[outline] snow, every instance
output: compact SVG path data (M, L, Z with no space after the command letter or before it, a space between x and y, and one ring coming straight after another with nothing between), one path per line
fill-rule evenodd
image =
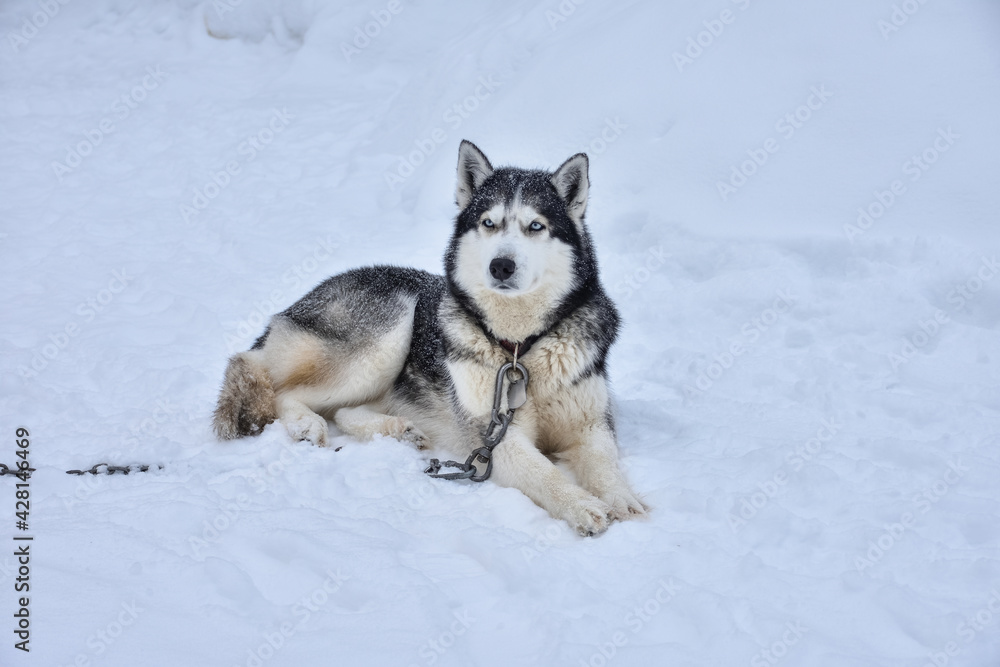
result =
M272 0L169 2L22 0L0 6L2 325L2 462L13 464L16 426L31 432L31 654L14 649L15 543L0 548L2 665L725 665L994 665L1000 658L1000 388L1000 279L996 276L1000 84L999 6L987 0L807 3L498 2L439 5L411 0L342 5ZM591 155L590 224L607 284L626 325L612 356L624 468L653 510L650 520L616 524L600 539L581 539L514 490L427 479L422 455L388 438L365 444L338 435L326 450L290 442L279 423L234 444L215 442L208 427L226 358L261 333L264 316L288 306L326 276L363 264L394 263L438 271L453 215L454 163L461 138L474 140L496 164L553 168L580 149ZM163 470L125 477L68 477L63 471L103 462L165 464ZM5 536L14 536L14 479L0 478Z

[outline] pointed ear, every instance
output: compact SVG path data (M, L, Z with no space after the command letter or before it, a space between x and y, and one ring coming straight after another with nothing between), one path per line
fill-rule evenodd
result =
M465 209L471 201L473 194L494 171L492 166L487 158L479 148L467 140L463 140L460 145L457 172L457 182L455 199L460 209Z
M588 174L589 162L587 155L583 153L578 153L567 160L551 175L550 181L566 204L568 214L575 222L580 223L585 215L589 191L589 178Z

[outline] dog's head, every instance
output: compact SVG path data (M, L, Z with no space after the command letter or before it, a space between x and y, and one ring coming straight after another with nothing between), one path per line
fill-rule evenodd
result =
M451 287L481 305L502 300L536 295L531 307L553 309L571 293L596 279L596 267L584 223L589 187L587 155L581 153L570 157L554 172L505 167L494 169L487 157L472 142L462 141L459 151L456 202L460 208L452 241L445 259L446 270Z
M572 156L553 172L505 167L494 169L487 157L472 142L462 141L459 150L456 201L460 210L444 263L450 289L462 305L480 319L499 339L520 340L545 330L593 294L600 292L596 261L584 221L589 190L588 157L583 153Z

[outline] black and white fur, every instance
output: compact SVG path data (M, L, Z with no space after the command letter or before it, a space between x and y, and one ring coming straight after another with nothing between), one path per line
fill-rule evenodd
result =
M329 416L343 432L364 441L380 434L445 451L459 461L480 445L491 415L496 373L512 356L508 348L517 343L530 378L526 400L494 454L493 482L519 489L551 514L588 536L604 532L611 521L641 517L648 511L621 473L606 367L607 354L618 333L618 313L600 284L592 242L584 223L589 187L587 155L577 153L553 173L512 168L495 169L477 147L466 140L460 145L456 201L460 210L445 258L445 277L413 269L384 266L357 269L329 278L285 311L276 315L250 350L230 358L213 425L220 439L256 434L278 417L293 438L326 445ZM553 462L563 461L574 480Z

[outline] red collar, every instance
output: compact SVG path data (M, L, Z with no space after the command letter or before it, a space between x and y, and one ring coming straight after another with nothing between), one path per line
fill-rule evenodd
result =
M522 357L540 337L536 335L529 337L523 341L518 343L507 340L498 339L498 342L502 347L513 355L515 354L515 349L518 357Z

